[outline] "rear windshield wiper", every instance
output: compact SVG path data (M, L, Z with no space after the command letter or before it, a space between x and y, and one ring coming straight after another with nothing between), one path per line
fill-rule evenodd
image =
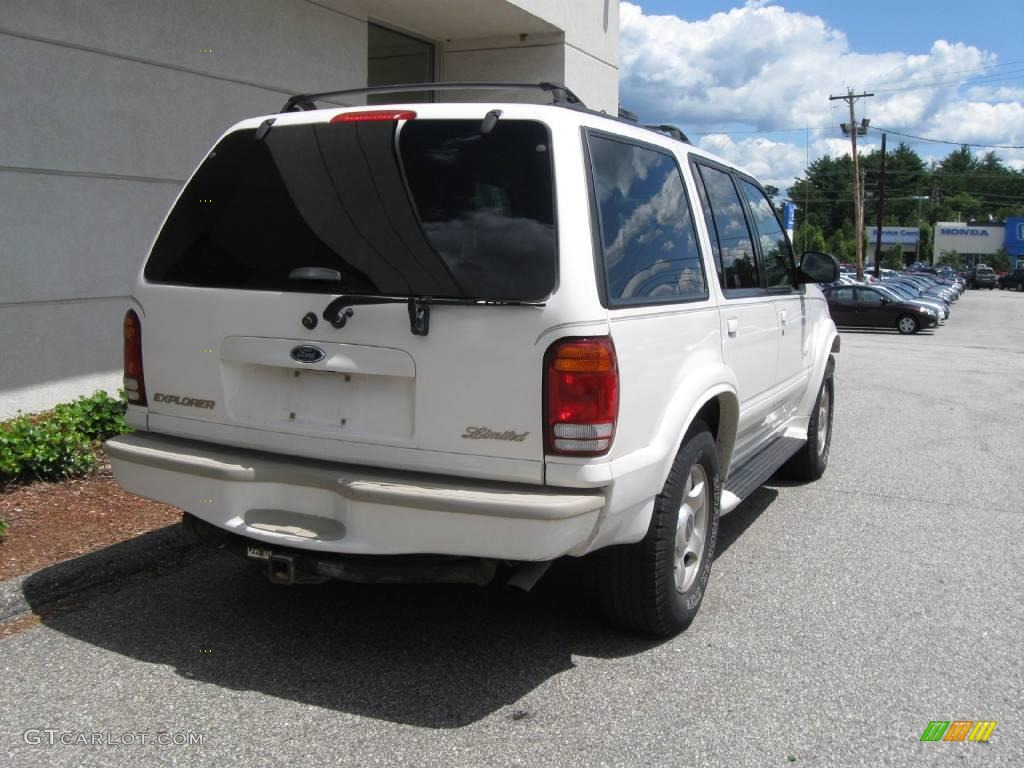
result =
M382 304L407 304L410 322L410 330L414 335L425 336L429 333L430 305L487 306L528 306L539 307L544 306L546 302L494 299L454 298L422 296L399 296L352 294L342 294L333 299L325 308L321 316L335 328L342 328L354 313L353 307L359 305Z

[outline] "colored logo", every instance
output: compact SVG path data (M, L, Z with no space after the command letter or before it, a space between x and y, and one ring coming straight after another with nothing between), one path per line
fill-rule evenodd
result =
M964 741L987 742L997 724L997 721L930 721L921 736L919 741L955 741L960 742Z

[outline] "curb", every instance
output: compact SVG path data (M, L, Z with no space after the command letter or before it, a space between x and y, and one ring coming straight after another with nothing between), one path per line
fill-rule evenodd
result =
M180 523L168 526L87 554L51 565L34 572L0 582L0 622L40 608L92 588L168 564L169 560L180 562L191 551L197 549L198 545L194 538L185 532Z

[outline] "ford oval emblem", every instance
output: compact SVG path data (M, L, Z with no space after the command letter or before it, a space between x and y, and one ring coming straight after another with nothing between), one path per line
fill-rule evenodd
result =
M297 362L307 364L316 363L322 361L326 356L325 352L321 349L317 347L308 345L301 345L293 348L290 353L290 357Z

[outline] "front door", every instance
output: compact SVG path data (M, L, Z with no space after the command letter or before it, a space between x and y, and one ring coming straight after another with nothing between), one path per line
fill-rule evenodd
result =
M795 268L790 244L767 196L760 187L748 180L742 178L740 185L747 201L760 247L760 262L763 266L766 286L773 300L778 336L777 380L783 391L783 410L780 416L786 419L795 414L803 397L810 371L809 339L806 318L806 304L804 292L794 285Z

